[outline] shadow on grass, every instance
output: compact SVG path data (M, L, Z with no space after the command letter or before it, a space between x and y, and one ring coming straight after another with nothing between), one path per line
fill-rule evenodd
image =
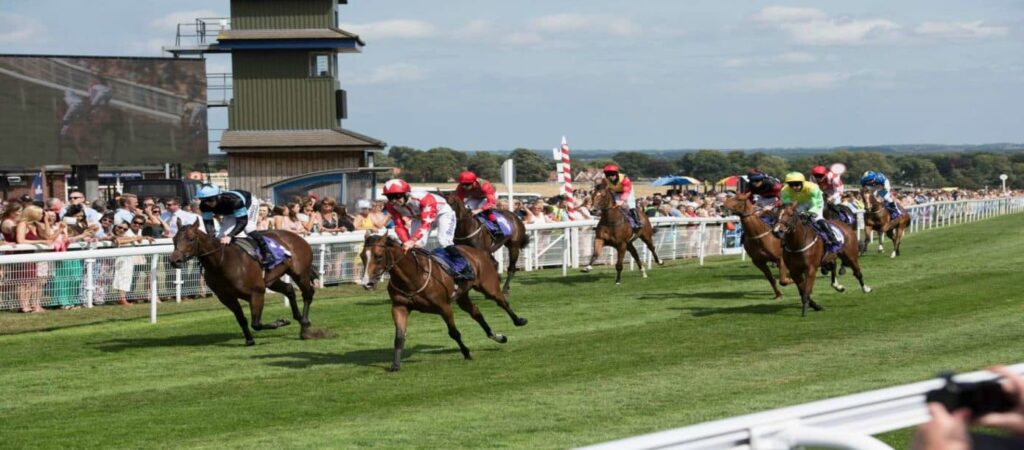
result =
M356 350L342 354L305 352L298 352L253 356L254 359L270 360L267 365L278 367L296 369L304 369L317 366L338 365L353 365L385 368L390 367L394 352L393 348L383 348L380 349ZM419 353L428 354L451 354L459 356L452 358L459 360L463 359L458 349L453 342L453 346L419 345L404 348L402 358L404 363L411 357ZM496 349L485 349L471 350L472 353L478 353L482 351L496 351Z
M735 315L758 314L764 315L771 314L775 314L787 309L800 309L800 304L784 303L780 303L749 305L734 307L703 307L699 306L685 307L673 307L668 309L688 312L694 317L703 317L717 315Z
M244 346L244 339L241 333L209 333L211 334L183 335L160 338L134 338L118 339L88 344L102 351L109 352L117 352L139 348L208 346L237 340L240 348Z
M351 305L362 306L378 307L384 305L391 305L391 300L387 298L384 298L379 300L369 300L352 302Z
M609 279L610 283L614 284L614 274L603 273L592 273L586 274L579 273L568 275L564 277L549 278L545 277L533 277L515 278L516 284L529 285L555 284L568 285L572 286L581 283L591 284L599 281L603 278Z
M761 294L756 292L742 291L711 291L709 292L676 292L646 293L636 298L640 300L669 300L680 299L685 300L698 299L721 300L739 299L750 298L770 297L771 293Z

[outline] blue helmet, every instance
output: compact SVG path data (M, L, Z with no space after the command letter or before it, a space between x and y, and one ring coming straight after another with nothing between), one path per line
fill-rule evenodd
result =
M217 185L203 184L198 190L196 196L199 199L204 199L208 198L215 197L221 194L221 190Z
M747 176L748 180L752 182L757 181L763 181L767 179L767 175L755 169L749 172Z
M861 179L861 184L864 185L877 181L878 177L877 173L873 171L866 171L863 175Z

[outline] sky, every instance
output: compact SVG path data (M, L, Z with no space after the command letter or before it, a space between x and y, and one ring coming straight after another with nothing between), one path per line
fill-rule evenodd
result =
M463 150L542 149L557 146L564 134L575 149L637 149L809 147L894 144L970 144L1024 141L1024 0L865 0L851 1L621 0L443 0L353 0L340 7L341 28L358 33L367 44L362 53L340 55L340 79L349 96L349 117L343 126L396 145L424 148L447 146ZM227 17L228 1L97 0L92 2L37 0L4 0L0 5L0 53L160 56L162 47L173 44L176 24L198 17ZM209 57L208 72L230 71L230 61L224 56ZM223 108L211 116L211 128L226 127Z

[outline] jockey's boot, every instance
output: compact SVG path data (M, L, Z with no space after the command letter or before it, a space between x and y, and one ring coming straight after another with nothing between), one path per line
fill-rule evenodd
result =
M634 208L629 209L629 213L633 219L634 222L632 227L634 232L639 231L642 227L642 223L637 210Z
M490 222L491 226L492 235L496 238L502 238L505 234L498 220L497 215L493 210L487 210L482 212L483 216Z
M262 268L269 268L274 262L274 257L262 235L253 233L250 236L257 246L261 255L260 264Z
M885 207L889 210L891 219L895 219L899 217L901 213L895 202L885 202Z
M828 246L831 247L837 246L839 242L838 238L835 236L834 231L828 224L826 220L822 218L817 220L816 223L819 229L823 231L827 239Z

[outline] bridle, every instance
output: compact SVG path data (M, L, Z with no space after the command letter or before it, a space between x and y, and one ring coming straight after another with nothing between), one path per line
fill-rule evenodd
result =
M781 217L778 220L776 227L783 225L785 225L787 229L781 233L785 234L796 229L796 221L799 220L798 215L795 213L789 217L787 221L783 221ZM791 249L786 246L785 240L780 238L780 241L784 250L790 253L803 253L812 247L819 239L817 233L814 233L814 239L807 245L799 249ZM784 209L781 213L787 213Z
M388 247L388 242L382 244L376 243L370 246L370 248L381 248L384 250L385 268L377 275L373 278L377 279L386 272L390 273L405 256L409 254L408 252L397 258L393 257ZM433 261L428 258L428 269L422 286L414 292L409 293L395 285L393 277L389 281L388 287L393 288L405 297L412 298L424 291L427 287L431 279L433 265ZM419 266L415 253L413 257ZM414 250L409 251L414 252Z
M224 253L224 245L219 245L214 249L204 253L200 253L199 243L200 239L197 233L194 239L192 239L192 255L183 258L183 262L186 262L190 259L195 258L199 259L217 252L221 252L220 263L223 264Z

